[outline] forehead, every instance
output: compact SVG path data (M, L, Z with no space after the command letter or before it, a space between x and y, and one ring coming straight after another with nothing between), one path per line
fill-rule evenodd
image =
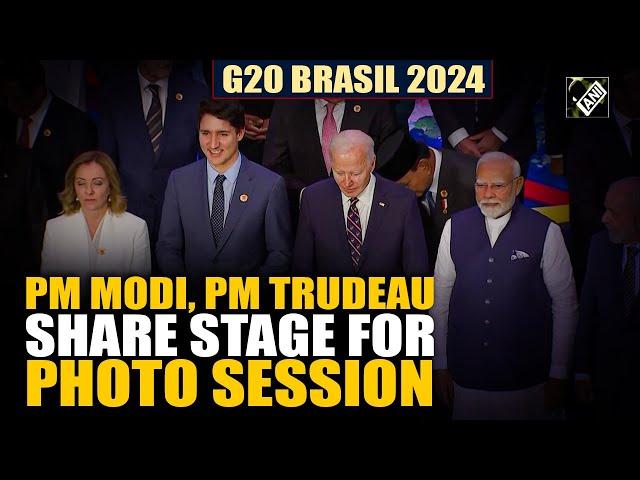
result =
M77 169L75 176L77 177L81 177L86 179L99 177L106 178L106 173L101 165L95 162L91 162L80 165Z
M366 150L363 148L352 148L347 151L332 152L332 159L334 168L346 169L359 168L366 166L367 158Z
M502 161L487 161L478 166L476 174L476 178L483 180L502 180L506 181L510 180L512 172L512 166L510 162Z
M220 119L210 114L204 114L200 121L200 130L215 131L228 131L233 130L233 126L226 120Z

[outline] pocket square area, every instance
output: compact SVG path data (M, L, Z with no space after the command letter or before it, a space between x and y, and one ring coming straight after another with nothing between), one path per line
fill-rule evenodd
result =
M510 258L512 261L525 258L529 258L530 256L529 254L523 251L515 250L513 250Z

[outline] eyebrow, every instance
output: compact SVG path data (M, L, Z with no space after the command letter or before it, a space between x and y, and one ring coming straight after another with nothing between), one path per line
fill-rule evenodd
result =
M96 180L101 179L99 180L104 180L104 177L94 177L90 180ZM86 180L85 178L81 177L77 177L74 179L79 180Z

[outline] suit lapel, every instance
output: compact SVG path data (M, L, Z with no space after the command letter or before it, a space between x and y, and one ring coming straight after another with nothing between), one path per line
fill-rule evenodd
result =
M362 248L358 269L360 271L365 262L370 250L378 229L383 222L385 213L388 208L388 202L386 198L386 193L378 178L376 178L376 183L372 203L370 210L370 214L365 237Z
M228 213L225 222L221 240L215 255L219 254L225 245L238 222L248 207L252 199L253 185L253 176L251 172L251 167L247 158L241 155L241 164L234 191L233 191ZM239 199L241 195L246 195L247 200L243 202Z
M337 238L338 246L336 252L338 257L342 257L340 263L347 265L346 270L352 267L352 260L348 240L341 192L336 182L332 180L334 193L328 200L327 208L330 215L329 231L339 232L333 238Z
M318 129L315 110L315 100L304 100L301 104L299 123L293 125L299 132L303 145L307 146L309 151L308 155L311 160L310 164L305 166L311 170L311 175L315 178L321 178L328 177L328 173L325 165L320 138L318 135Z

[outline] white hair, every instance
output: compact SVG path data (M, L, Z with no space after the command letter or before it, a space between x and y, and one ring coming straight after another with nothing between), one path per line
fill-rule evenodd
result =
M370 166L375 158L374 147L374 141L369 135L359 130L345 130L334 136L330 144L329 149L332 158L335 153L346 153L352 150L363 150L366 155L367 163Z
M482 164L490 162L510 162L512 169L513 174L512 178L520 177L521 173L521 168L519 163L517 160L503 152L487 152L480 157L477 162L476 169L477 174L478 169Z

